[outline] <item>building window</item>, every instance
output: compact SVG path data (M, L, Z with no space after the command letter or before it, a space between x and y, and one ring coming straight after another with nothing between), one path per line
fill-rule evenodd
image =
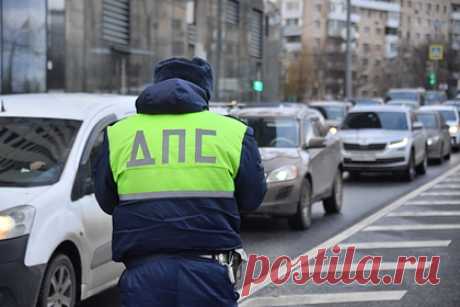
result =
M192 25L196 24L196 1L194 0L188 0L186 4L186 21L188 25Z
M263 13L260 11L255 9L250 12L249 25L249 51L250 55L258 58L262 58L263 52Z
M104 0L103 5L103 12L102 35L103 39L110 44L119 45L129 45L130 34L129 33L130 29L129 24L130 19L129 0Z
M42 92L46 90L46 69L47 65L46 21L47 17L46 6L46 1L28 0L1 0L1 24L2 34L0 45L0 55L2 58L1 65L1 94L33 92Z
M286 21L286 26L298 26L299 24L299 19L297 18L287 18Z
M235 25L239 23L240 16L240 12L239 1L235 0L227 0L226 3L226 12L225 14L226 22L231 24L235 24Z
M296 11L300 9L299 2L297 1L290 1L286 3L286 9L290 11Z
M318 13L321 12L322 8L322 5L320 4L316 4L315 8L316 6L316 10Z
M368 43L364 43L363 46L364 53L365 51L366 53L370 51L370 45Z
M287 36L286 38L286 42L289 43L297 43L301 42L301 36L297 35L293 36Z

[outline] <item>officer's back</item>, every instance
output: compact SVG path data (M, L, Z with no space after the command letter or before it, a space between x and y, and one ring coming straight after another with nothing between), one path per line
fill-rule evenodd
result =
M204 299L214 296L206 305L231 306L234 299L230 293L216 294L216 289L209 287L185 290L200 280L193 280L190 268L199 276L202 270L217 272L221 269L201 256L212 255L241 248L241 240L239 235L240 211L256 209L261 203L265 190L264 174L256 144L251 129L234 119L218 115L207 111L212 88L212 72L208 64L201 60L170 59L159 64L155 72L155 84L147 88L139 97L136 104L138 114L123 120L108 128L103 153L96 170L96 195L103 210L113 215L113 258L126 264L130 272L125 273L121 281L122 298L125 306L149 306L154 300L158 306L182 306L180 300L173 303L167 293L177 292L175 296L181 297L173 281L179 282L181 277L184 291L197 297L197 305L204 304L197 293L202 293ZM146 290L158 281L157 292L140 298L137 291ZM204 279L209 278L208 282L201 280L203 284L216 283L219 276L208 273ZM168 271L165 276L151 277ZM149 276L144 280L138 276ZM166 289L160 289L170 282ZM124 295L128 290L132 295ZM185 306L195 306L189 302Z

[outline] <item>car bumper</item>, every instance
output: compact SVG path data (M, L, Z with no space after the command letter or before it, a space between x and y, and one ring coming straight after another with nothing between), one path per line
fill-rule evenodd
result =
M374 172L383 172L402 171L406 169L408 163L404 157L394 157L390 158L378 158L374 161L362 161L354 160L351 158L344 158L343 169L346 171L351 171Z
M440 158L441 147L441 143L439 142L433 144L432 145L427 147L427 155L429 159L435 159Z
M18 238L0 241L0 270L0 306L5 307L29 307L36 306L41 282L46 266L43 265L28 267L24 264L24 258L27 244L28 236Z
M291 181L276 183L269 183L267 188L267 192L265 196L264 200L261 206L255 212L251 212L251 215L260 215L283 216L290 216L296 213L300 197L300 193L301 185L300 180L295 180Z

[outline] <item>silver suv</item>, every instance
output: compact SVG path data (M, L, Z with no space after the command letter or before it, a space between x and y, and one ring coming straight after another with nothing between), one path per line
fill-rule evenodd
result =
M416 116L409 108L400 106L371 106L356 108L350 111L345 120L339 135L343 143L344 170L349 171L351 175L357 175L361 172L395 172L402 175L405 180L409 181L413 180L416 174L425 174L427 166L427 139L422 124L416 120Z
M340 142L338 138L330 135L326 138L327 130L322 116L318 111L308 108L304 105L283 104L278 107L267 107L247 108L232 113L249 124L254 130L256 139L259 146L266 174L268 189L263 204L254 214L289 218L289 225L294 229L301 230L307 229L311 223L311 207L314 202L323 201L324 208L327 213L339 213L342 207L343 190Z

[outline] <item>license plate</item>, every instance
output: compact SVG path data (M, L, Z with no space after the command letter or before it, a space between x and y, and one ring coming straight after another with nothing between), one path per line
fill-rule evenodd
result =
M352 157L352 160L355 161L369 162L376 161L376 159L375 155L367 154L365 155L356 155Z

